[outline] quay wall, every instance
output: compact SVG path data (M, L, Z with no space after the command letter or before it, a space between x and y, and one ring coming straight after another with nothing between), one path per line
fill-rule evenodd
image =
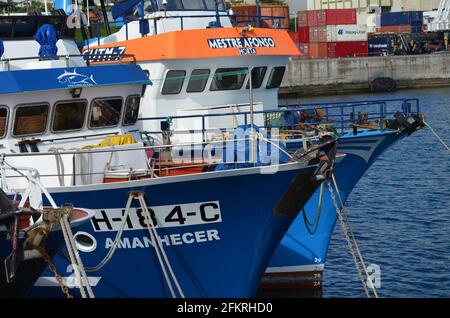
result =
M434 54L432 55L420 55L373 57L346 58L334 59L292 59L289 63L279 92L280 98L300 97L370 92L370 85L373 80L380 77L391 77L397 82L397 89L404 89L438 87L450 86L450 54Z

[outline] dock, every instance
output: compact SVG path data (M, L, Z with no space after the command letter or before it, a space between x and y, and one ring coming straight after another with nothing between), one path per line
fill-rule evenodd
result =
M385 56L375 57L362 57L331 59L294 59L290 61L279 92L280 98L291 98L356 93L366 93L371 91L371 83L374 79L382 77L389 77L397 81L397 89L405 89L439 87L450 86L450 54L431 54L426 55Z

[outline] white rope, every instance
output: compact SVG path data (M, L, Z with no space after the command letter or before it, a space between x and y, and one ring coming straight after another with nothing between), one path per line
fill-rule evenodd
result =
M87 267L86 270L88 272L95 272L101 270L105 265L109 263L116 251L123 233L129 214L129 213L133 199L134 198L130 195L128 199L123 217L121 223L119 230L116 235L114 242L112 246L109 250L107 254L101 262L97 265L93 267Z
M333 189L330 181L327 181L329 190L332 200L334 206L336 210L342 231L345 238L351 255L358 273L359 278L367 298L371 298L369 291L364 281L360 267L360 266L356 257L355 254L351 240L348 234L348 231L344 221L335 197Z
M85 282L84 286L86 289L90 298L95 298L95 297L90 284L89 285L89 280L84 269L83 261L81 260L80 253L78 253L78 249L76 245L68 217L68 215L67 214L62 217L63 222L63 226L65 226L71 249L72 248L75 255L76 263L80 272L81 272L81 275Z
M66 245L71 263L73 267L74 272L76 281L78 283L80 291L82 298L87 298L87 296L84 289L84 286L82 281L80 272L78 267L76 264L76 259L69 239L69 235L66 228L64 219L62 218L61 217L60 223L63 235Z
M448 151L450 152L450 148L445 142L436 132L431 126L432 125L430 125L424 121L422 122L430 129L433 134L438 140L447 150Z
M351 237L356 250L360 261L365 273L372 290L372 291L377 299L378 298L378 294L376 289L369 278L369 274L364 260L357 241L352 228L349 220L348 215L346 212L345 206L341 197L337 182L335 177L332 173L332 178L335 189L340 202L341 210L342 214L344 215L347 226L349 230L350 234Z
M52 152L56 153L55 154L56 167L57 169L58 178L60 186L65 186L64 175L65 177L65 170L64 163L62 159L62 157L59 153L60 150L66 150L63 148L51 148L47 151Z
M164 265L161 260L160 251L162 256L176 286L179 294L180 294L181 298L185 298L185 296L174 273L170 263L168 259L161 241L158 238L155 226L148 210L148 208L142 193L139 193L138 196L142 209L143 207L144 214L147 220L148 228L151 238L155 245L154 245L157 255L159 261L162 268L173 298L177 297L174 293L172 285L168 277L167 278L167 273ZM160 252L158 249L159 246Z

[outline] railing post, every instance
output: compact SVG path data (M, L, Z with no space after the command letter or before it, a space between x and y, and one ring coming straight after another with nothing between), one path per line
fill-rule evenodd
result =
M180 18L181 30L184 30L184 19L182 15Z
M341 133L345 132L344 131L344 120L345 122L344 115L344 106L342 105L340 106L341 110Z
M380 106L380 130L384 130L384 124L383 126L384 116L384 108L386 105L386 103L381 103Z
M205 135L205 117L206 116L202 115L202 140L204 144L206 140Z

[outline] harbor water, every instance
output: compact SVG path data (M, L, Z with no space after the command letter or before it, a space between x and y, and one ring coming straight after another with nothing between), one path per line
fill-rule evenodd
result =
M357 184L347 202L349 217L367 265L372 264L379 266L380 287L378 291L380 297L450 297L450 155L427 128L395 144L379 157L373 165ZM341 101L396 98L401 97L420 98L421 112L426 115L427 121L440 135L446 142L450 144L450 88L437 89L407 90L387 94L334 96L317 98L302 99L302 102ZM329 249L323 283L323 297L361 297L365 296L343 234L337 223Z

